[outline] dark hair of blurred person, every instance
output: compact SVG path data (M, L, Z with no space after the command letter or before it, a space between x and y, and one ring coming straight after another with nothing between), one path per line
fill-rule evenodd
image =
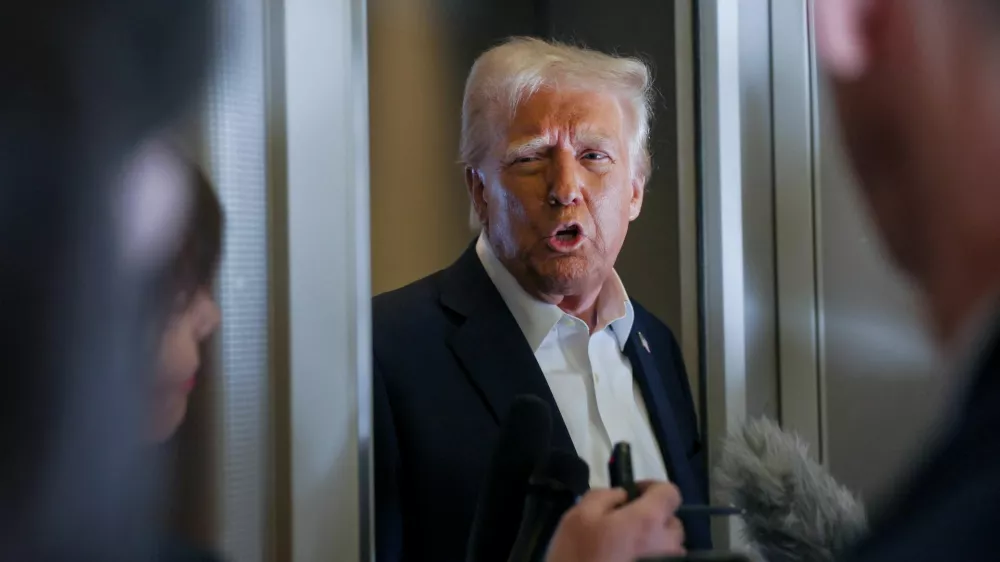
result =
M163 319L169 302L161 302L154 282L178 236L187 206L183 194L168 183L121 181L140 148L196 102L206 73L213 1L204 0L55 0L14 3L0 20L0 184L0 361L3 365L0 420L0 560L148 561L160 532L152 495L157 485L157 464L147 463L143 399L148 381L135 373L149 372L155 358L154 326ZM170 160L154 160L139 177L155 180L158 166L172 167Z

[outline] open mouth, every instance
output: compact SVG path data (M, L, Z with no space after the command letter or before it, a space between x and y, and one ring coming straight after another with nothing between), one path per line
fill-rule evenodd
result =
M560 252L566 252L574 250L581 244L584 238L582 228L577 223L568 223L557 228L552 234L549 239L549 245L551 249Z

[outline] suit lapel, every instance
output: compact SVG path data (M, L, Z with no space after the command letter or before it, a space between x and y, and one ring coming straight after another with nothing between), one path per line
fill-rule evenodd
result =
M684 444L677 427L672 407L653 357L652 352L642 332L642 327L637 319L625 347L625 352L631 362L634 378L640 387L647 409L652 427L658 442L670 479L679 487L686 498L697 498L699 487L688 461Z
M550 389L533 353L517 323L479 261L474 245L467 249L456 263L443 273L441 298L443 305L464 317L449 341L451 348L467 372L472 383L478 388L499 424L504 419L515 397L526 394L535 395L548 403L552 413L553 447L569 451L576 451Z

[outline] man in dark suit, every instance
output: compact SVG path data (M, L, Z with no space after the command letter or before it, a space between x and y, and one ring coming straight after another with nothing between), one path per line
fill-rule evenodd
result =
M631 442L637 479L670 480L689 504L706 501L706 461L688 381L677 342L670 329L629 298L613 267L631 221L638 218L650 165L646 143L649 129L651 84L648 68L640 61L528 39L515 39L484 53L473 67L466 86L461 150L475 223L482 233L451 267L397 290L373 299L376 536L378 560L462 561L478 495L503 417L516 395L533 394L549 402L555 418L554 447L574 451L590 464L592 488L608 487L607 462L614 442ZM710 547L708 521L685 520L688 549Z
M860 561L975 561L1000 559L996 535L1000 522L1000 321L997 306L1000 292L1000 2L993 0L816 0L817 50L831 79L848 151L862 184L862 191L892 259L921 289L936 338L953 365L959 399L937 442L884 513L873 521L872 530L850 559Z

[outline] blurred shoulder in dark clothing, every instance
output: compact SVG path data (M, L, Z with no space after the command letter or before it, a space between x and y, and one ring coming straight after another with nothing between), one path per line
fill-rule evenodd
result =
M1000 396L1000 316L993 322L993 332L970 375L970 385L950 427L931 457L917 472L905 491L883 516L873 520L872 532L849 559L854 562L925 561L983 561L1000 559L1000 550L996 538L1000 523Z

